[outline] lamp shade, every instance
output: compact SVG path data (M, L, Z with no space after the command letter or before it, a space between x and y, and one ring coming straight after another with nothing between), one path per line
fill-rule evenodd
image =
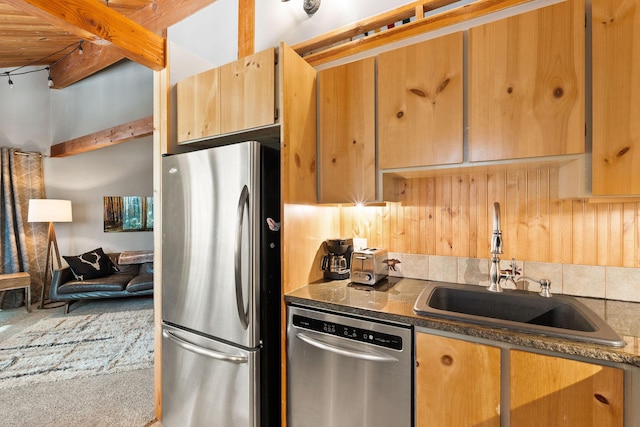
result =
M72 210L71 201L67 200L51 199L29 199L28 216L28 222L72 222Z

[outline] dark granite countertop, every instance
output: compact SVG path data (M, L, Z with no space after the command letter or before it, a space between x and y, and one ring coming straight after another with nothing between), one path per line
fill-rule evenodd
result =
M497 328L486 327L463 322L453 321L418 315L413 310L414 303L427 282L421 280L391 277L380 282L375 287L353 284L347 280L315 282L286 294L284 299L287 303L350 314L425 328L450 332L530 348L600 360L627 364L640 367L640 304L619 301L585 298L577 298L606 321L627 343L625 347L617 348L561 339Z

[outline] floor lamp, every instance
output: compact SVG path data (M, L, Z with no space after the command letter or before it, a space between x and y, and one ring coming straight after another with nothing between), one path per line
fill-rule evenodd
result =
M57 303L45 302L45 293L49 279L52 275L55 267L61 269L61 260L53 223L56 222L72 222L72 212L71 201L67 200L51 199L29 199L28 222L49 222L47 245L46 268L42 288L39 309L59 307L65 303ZM58 264L53 264L55 260Z

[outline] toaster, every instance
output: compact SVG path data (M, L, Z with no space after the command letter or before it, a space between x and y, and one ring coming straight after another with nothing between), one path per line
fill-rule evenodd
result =
M386 249L376 248L366 248L353 251L351 257L351 269L350 276L353 283L369 285L374 285L380 280L388 276L388 255Z

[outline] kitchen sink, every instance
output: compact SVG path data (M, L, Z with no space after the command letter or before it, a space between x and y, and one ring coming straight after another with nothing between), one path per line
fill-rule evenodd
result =
M417 299L413 309L417 314L484 325L549 336L621 348L627 344L605 321L574 297L563 295L555 295L549 298L542 297L534 292L515 290L505 290L499 293L491 292L480 286L452 284L439 282L428 283Z

